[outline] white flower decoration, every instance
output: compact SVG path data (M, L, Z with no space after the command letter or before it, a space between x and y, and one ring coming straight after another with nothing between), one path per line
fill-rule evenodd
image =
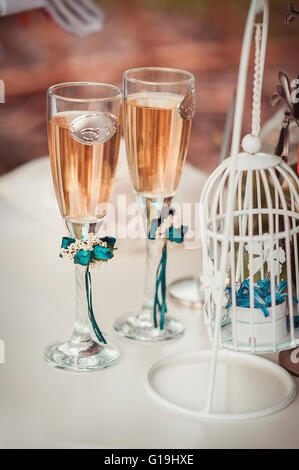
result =
M263 242L259 242L255 241L250 244L245 244L245 249L248 253L253 255L252 264L252 268L253 274L261 270L264 263L267 263L267 268L269 273L271 270L271 240L267 240ZM272 271L275 276L279 276L282 270L282 264L286 261L285 251L281 247L275 248L275 244L273 244L273 269ZM249 263L248 268L249 270Z
M225 286L229 283L229 278L226 271L224 277L224 286L222 283L222 274L219 270L214 273L214 265L211 259L209 257L205 265L205 269L203 275L203 281L205 297L205 302L210 302L212 297L214 303L217 305L219 301L221 294L224 290ZM222 303L224 307L227 303L227 299L224 293Z
M229 282L229 278L227 274L225 272L224 275L224 280L223 278L223 274L222 272L218 270L215 274L213 282L212 292L212 296L215 304L218 305L219 302L222 294L222 305L225 307L227 303L227 299L225 294L224 291Z
M204 271L202 277L203 281L204 291L206 302L210 300L212 294L212 290L214 271L214 266L212 260L209 258L207 258L205 265Z

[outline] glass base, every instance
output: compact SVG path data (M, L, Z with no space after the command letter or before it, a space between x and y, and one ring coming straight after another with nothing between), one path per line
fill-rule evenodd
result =
M169 285L168 290L169 297L174 301L180 304L190 308L201 308L203 304L203 290L202 285L198 277L186 277L174 281Z
M120 317L115 323L114 326L115 331L120 335L129 339L152 342L169 340L177 338L183 335L184 329L183 325L177 320L167 314L165 317L165 323L163 331L159 327L155 328L152 321L146 320L141 320L140 315L136 316L132 315Z
M119 350L112 344L101 344L91 340L84 343L77 343L70 340L62 343L56 343L47 347L44 351L44 359L47 364L53 367L73 372L83 372L100 370L111 366L117 363L119 358Z

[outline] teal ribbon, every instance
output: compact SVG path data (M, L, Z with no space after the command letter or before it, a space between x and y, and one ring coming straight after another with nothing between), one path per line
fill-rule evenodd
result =
M156 329L158 327L157 316L157 309L160 313L160 330L164 330L165 318L165 314L167 313L166 294L166 274L167 252L167 247L166 242L163 248L161 259L159 265L157 269L156 278L156 283L154 303L153 313L154 325ZM161 291L161 303L159 300L159 288Z
M76 240L72 238L68 237L63 237L62 240L61 244L61 248L67 249L68 248L70 244L74 243ZM63 257L62 254L58 255L62 258Z
M89 266L90 262L98 261L101 260L105 261L111 259L114 255L112 250L113 250L116 240L114 237L104 237L99 239L106 243L108 247L104 247L100 245L95 245L92 250L85 250L81 249L74 257L75 264L79 264L86 267L85 275L85 279L86 293L88 309L88 315L95 334L98 340L103 343L108 344L102 333L96 321L93 310L92 295L92 287L91 276ZM70 245L76 241L76 240L70 237L63 237L62 239L61 248L67 249ZM59 256L63 257L61 253Z
M158 327L157 315L160 311L160 330L163 330L165 325L165 314L167 313L166 292L166 275L167 253L167 240L174 242L179 244L184 241L184 237L189 227L181 225L179 229L172 226L166 231L165 237L167 239L163 247L162 252L161 259L156 272L156 281L153 312L153 319L155 328ZM174 214L174 210L170 209L168 213L160 218L154 219L152 220L148 238L153 241L156 237L156 232L158 228L168 216ZM160 301L159 294L161 298Z
M254 288L254 307L260 309L263 313L266 318L270 315L267 307L272 307L271 283L269 279L258 281ZM240 287L236 291L236 305L242 307L250 308L250 284L248 278L242 282ZM278 305L284 302L289 293L284 292L287 286L287 282L286 280L275 285L275 305ZM227 309L231 307L232 303L232 291L231 287L226 287L226 293L228 294L229 300L228 304L226 306ZM298 300L293 296L293 301L298 304Z
M89 268L89 266L87 266L85 274L85 278L86 292L88 308L88 315L95 334L98 340L103 343L107 345L107 342L100 329L95 319L93 310L92 297L92 289L91 276Z

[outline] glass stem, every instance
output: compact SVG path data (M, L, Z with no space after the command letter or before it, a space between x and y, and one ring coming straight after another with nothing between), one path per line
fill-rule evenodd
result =
M147 239L146 258L146 271L145 278L144 295L143 302L141 310L137 316L142 321L146 321L153 325L153 311L155 294L156 286L156 275L159 264L161 259L163 246L165 245L166 241L161 239L153 240Z
M86 268L79 265L75 265L76 283L76 310L74 326L73 335L72 333L71 341L75 343L87 343L91 341L90 331L89 326L88 309L86 293L85 276Z
M142 307L137 317L141 321L153 325L153 312L156 284L156 274L161 258L163 248L167 240L159 239L150 240L148 237L152 221L153 220L160 217L163 207L168 206L171 200L170 198L149 199L142 196L138 196L140 204L143 210L145 223L147 240L146 243L146 267L145 280L144 295Z

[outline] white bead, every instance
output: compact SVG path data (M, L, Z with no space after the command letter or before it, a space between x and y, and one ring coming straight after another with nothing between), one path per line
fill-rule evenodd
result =
M242 141L242 147L244 151L250 154L255 154L259 152L261 148L261 141L259 137L249 134L245 136L244 137Z

